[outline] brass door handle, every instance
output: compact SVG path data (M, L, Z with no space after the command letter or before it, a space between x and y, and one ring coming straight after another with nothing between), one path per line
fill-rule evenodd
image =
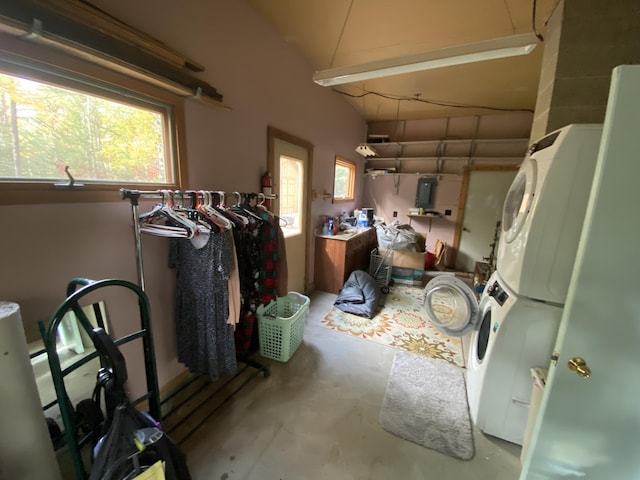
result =
M572 371L576 372L580 377L587 378L591 376L591 370L587 365L585 360L579 357L574 357L568 361L568 368Z

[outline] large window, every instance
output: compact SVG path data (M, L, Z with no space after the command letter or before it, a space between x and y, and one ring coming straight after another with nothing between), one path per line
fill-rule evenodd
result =
M94 94L0 73L0 181L59 181L66 178L66 166L78 181L99 183L172 184L175 176L169 141L165 138L169 117L166 110L130 100L107 98Z
M333 197L334 201L353 201L355 197L355 187L356 165L353 163L340 157L336 157L335 162L335 167L334 186Z
M185 178L183 147L184 97L128 75L33 45L28 45L18 53L0 48L0 203L26 203L118 200L117 190L122 187L143 189L184 188ZM68 174L73 175L75 188L64 188L70 181Z

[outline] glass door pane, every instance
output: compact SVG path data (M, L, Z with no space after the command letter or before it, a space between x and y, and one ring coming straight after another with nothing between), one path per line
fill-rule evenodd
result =
M280 177L279 210L278 216L285 221L285 225L283 231L285 237L296 235L301 233L301 223L303 220L302 206L304 178L304 165L301 160L282 155L280 158Z

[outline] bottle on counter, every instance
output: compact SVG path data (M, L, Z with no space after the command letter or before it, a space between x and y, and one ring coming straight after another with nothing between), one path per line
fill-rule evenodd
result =
M357 223L358 227L367 227L368 225L368 220L366 212L362 211L358 214L358 218Z

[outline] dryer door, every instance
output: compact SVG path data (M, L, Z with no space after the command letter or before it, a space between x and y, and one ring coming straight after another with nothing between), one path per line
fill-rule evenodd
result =
M472 289L460 279L451 275L439 275L430 281L425 288L423 305L430 320L437 329L446 335L456 337L464 335L473 329L478 320L478 303Z
M524 225L531 208L534 199L537 177L537 164L535 159L528 156L523 162L507 193L504 204L502 219L503 238L507 243L511 243L519 233Z

